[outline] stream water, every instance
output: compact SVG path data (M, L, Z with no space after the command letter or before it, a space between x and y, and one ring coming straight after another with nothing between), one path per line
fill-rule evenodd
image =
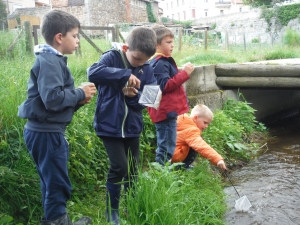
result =
M235 202L239 197L232 186L225 187L225 192L227 196L227 204L229 209L225 216L226 224L231 225L300 225L300 118L293 118L276 124L276 125L269 127L271 135L275 138L267 142L267 148L266 152L242 168L231 173L230 178L240 196L246 195L253 206L247 212L238 212L235 208Z

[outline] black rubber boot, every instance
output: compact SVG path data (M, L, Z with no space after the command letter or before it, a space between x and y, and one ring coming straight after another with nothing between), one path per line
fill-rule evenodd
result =
M119 211L118 213L119 207L119 202L120 198L121 186L120 184L116 184L108 182L106 184L107 191L106 189L106 215L107 221L114 225L118 225L120 224L119 219Z
M83 218L79 218L81 219L73 224L74 225L85 225L92 224L92 219L88 217L81 217Z
M44 225L87 225L92 223L92 222L91 218L87 217L83 217L78 221L73 224L69 217L67 213L62 216L54 220L41 220L41 224Z
M44 225L72 225L72 223L67 214L65 214L60 217L54 220L41 220L41 224Z

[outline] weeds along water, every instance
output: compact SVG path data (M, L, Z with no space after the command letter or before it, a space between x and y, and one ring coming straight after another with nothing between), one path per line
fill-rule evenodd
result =
M122 224L162 224L166 225L183 224L223 224L222 219L225 212L225 206L222 180L219 173L213 172L208 162L200 159L194 171L186 172L178 171L170 172L153 168L149 162L153 162L153 155L155 148L155 128L147 114L144 113L145 128L141 137L141 150L143 158L143 169L140 173L140 177L134 198L129 197L128 201L129 205L128 210L132 214L127 218L121 211ZM25 53L24 46L20 43L14 50L14 55L1 55L0 72L0 98L1 102L0 115L0 224L37 224L42 212L40 201L39 179L23 141L23 128L25 121L17 117L17 107L26 98L27 84L30 70L35 58L33 54ZM68 126L66 136L70 145L70 153L69 172L73 188L72 198L68 203L69 214L74 221L82 215L88 215L94 219L94 224L106 224L104 215L105 207L105 179L108 166L106 154L103 146L93 129L93 120L97 95L90 104L80 109L74 116L72 123ZM253 117L253 112L246 102L237 104L229 102L230 106L215 113L214 122L204 134L205 140L224 156L228 162L234 164L236 160L250 160L255 154L256 146L244 140L251 140L255 145L254 132L265 133L264 126L259 126L259 130L246 131L243 127L250 127L257 124ZM189 61L197 65L216 63L240 62L243 52L229 51L220 58L220 51L199 49L186 45L181 52L174 51L174 59L179 62L179 66ZM68 65L74 77L76 86L87 79L86 70L90 65L98 60L101 55L82 39L81 44L81 56L75 54L68 56ZM250 57L264 59L263 51L257 50L249 51L245 61ZM105 51L111 47L107 42L97 40L101 50ZM245 122L242 118L249 118L246 124L240 124ZM281 54L282 49L276 53ZM0 40L0 45L4 44Z

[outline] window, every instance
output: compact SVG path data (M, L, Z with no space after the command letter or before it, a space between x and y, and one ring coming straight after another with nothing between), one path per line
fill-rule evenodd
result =
M208 12L205 12L205 16L206 18L208 14L206 13Z
M242 8L239 8L239 12L242 12Z
M183 17L184 21L186 18L186 13L187 12L183 11Z
M180 20L180 13L178 11L178 20Z
M173 8L173 2L171 2L171 8Z
M192 18L196 18L195 11L195 9L192 9Z
M68 6L84 6L84 0L68 0Z
M224 14L224 10L220 10L220 15L223 15Z
M179 0L177 0L177 8L179 5Z
M186 4L185 3L184 0L182 0L182 5Z

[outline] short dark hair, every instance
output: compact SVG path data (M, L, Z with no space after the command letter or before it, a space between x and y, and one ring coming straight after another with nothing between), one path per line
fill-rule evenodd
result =
M127 37L125 41L128 46L130 51L138 51L150 57L155 54L156 50L156 37L155 33L151 28L145 27L138 27L133 29Z
M52 10L46 14L43 18L42 29L41 27L42 33L42 34L47 44L52 45L53 39L56 34L60 33L64 36L71 30L75 28L80 28L80 23L78 19L72 15L66 12L59 10Z
M163 25L155 24L157 25L153 25L152 28L155 32L157 37L157 44L161 44L162 39L165 37L169 37L174 38L174 33L168 28Z

